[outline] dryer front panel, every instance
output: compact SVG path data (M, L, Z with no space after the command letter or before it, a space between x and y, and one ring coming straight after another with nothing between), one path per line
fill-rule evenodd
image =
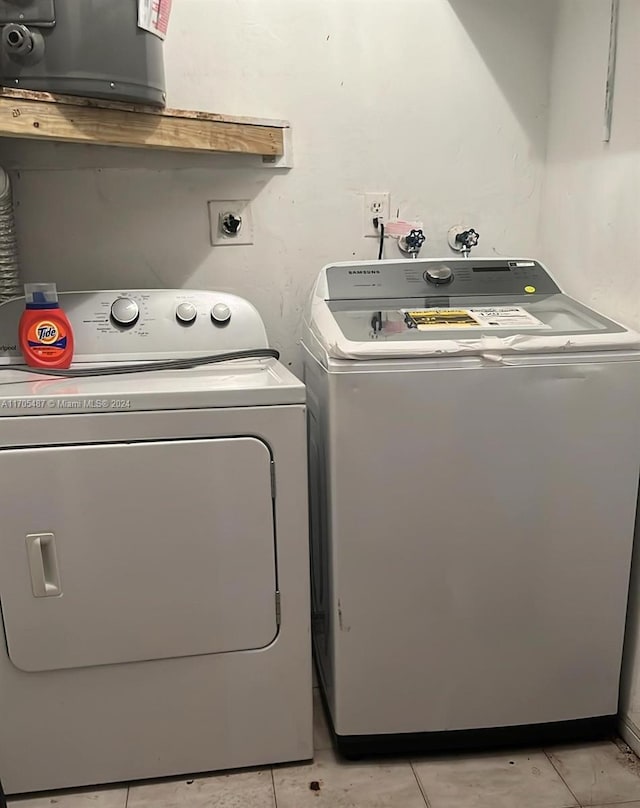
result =
M0 538L0 597L10 659L24 671L39 671L258 649L270 644L277 634L276 599L276 557L273 512L272 461L268 445L253 437L19 449L0 451L0 471L3 482L3 511Z

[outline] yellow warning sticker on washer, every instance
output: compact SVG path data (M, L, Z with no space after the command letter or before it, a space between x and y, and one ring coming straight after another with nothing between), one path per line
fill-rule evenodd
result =
M424 331L435 329L466 329L470 328L519 330L524 329L546 329L550 327L542 322L521 306L485 306L465 309L440 309L402 310L408 327Z
M532 294L536 292L536 287L529 285L527 286L525 286L524 291L528 294Z
M418 329L425 330L433 327L437 328L466 327L479 327L479 321L470 315L469 310L457 309L424 309L426 310L406 311L405 313L408 323L412 327L417 327Z

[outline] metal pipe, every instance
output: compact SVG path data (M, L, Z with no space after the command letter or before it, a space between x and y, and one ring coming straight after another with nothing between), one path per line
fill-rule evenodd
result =
M0 167L0 303L22 295L22 285L20 279L19 261L12 192L10 180L6 171Z
M610 33L609 50L605 98L604 130L603 141L610 142L611 137L615 84L618 41L619 15L620 13L620 0L611 0L611 10Z

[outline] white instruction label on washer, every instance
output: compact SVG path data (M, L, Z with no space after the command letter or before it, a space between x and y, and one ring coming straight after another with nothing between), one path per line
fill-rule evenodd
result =
M436 329L507 329L511 330L530 329L546 329L552 327L543 323L521 306L484 306L461 309L439 309L403 310L407 324L411 327L424 331Z
M499 306L495 307L475 307L468 310L471 316L478 321L479 325L483 327L512 329L531 328L551 328L522 307L516 306Z
M142 29L159 36L161 39L165 39L167 33L172 4L172 0L138 0L138 26Z

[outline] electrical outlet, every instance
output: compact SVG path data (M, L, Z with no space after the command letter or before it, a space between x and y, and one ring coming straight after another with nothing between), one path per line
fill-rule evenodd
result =
M390 196L389 192L381 192L377 193L372 192L364 194L363 223L363 237L379 237L380 231L374 226L373 221L375 217L381 217L384 222L388 222L390 215Z
M211 246L251 245L254 243L254 229L252 212L249 200L232 200L228 201L208 201L210 225Z

